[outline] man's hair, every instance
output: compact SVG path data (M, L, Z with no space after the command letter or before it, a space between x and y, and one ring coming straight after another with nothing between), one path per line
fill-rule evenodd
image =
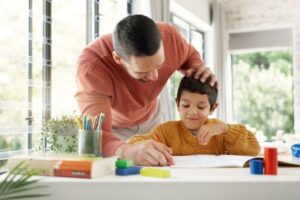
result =
M114 31L113 36L113 40L114 48L117 54L122 58L128 61L129 57L133 55L136 56L150 56L157 52L160 46L161 40L160 32L158 28L153 20L145 16L141 15L131 15L121 20L117 25Z
M213 86L213 88L210 84L210 80L209 79L207 80L203 83L198 79L194 79L194 75L193 73L190 77L184 76L180 82L177 93L177 99L176 97L177 102L179 102L183 91L187 91L195 93L198 93L203 95L207 95L209 100L210 105L210 109L212 109L212 106L216 103L217 99L218 91L217 86Z

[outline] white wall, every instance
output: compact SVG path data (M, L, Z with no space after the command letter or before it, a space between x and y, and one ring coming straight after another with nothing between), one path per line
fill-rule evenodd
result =
M189 22L198 28L203 31L207 31L210 30L211 19L210 18L210 0L196 0L198 1L192 0L171 0L170 3L171 11L175 13L175 14Z
M298 0L230 0L221 0L224 6L226 19L226 32L238 32L248 30L252 31L255 30L259 30L286 27L293 27L294 32L293 35L293 56L294 74L293 72L294 80L294 92L295 124L296 133L300 133L300 38L300 1Z

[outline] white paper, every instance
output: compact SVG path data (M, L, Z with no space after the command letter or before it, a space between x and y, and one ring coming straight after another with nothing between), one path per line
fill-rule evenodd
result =
M175 165L171 166L171 167L180 168L206 168L225 167L243 167L246 162L255 157L249 156L228 155L217 155L219 156L213 155L192 155L188 156L174 156Z

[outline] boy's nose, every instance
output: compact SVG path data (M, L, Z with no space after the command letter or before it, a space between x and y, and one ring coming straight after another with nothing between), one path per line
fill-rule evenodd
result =
M197 108L195 107L191 107L189 111L191 114L197 114Z

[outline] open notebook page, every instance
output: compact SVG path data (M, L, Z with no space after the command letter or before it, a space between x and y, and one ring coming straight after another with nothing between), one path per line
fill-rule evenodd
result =
M213 155L192 155L188 156L174 156L175 165L174 165L170 167L181 168L194 168L225 167L243 167L246 162L255 157L249 156L228 155L217 155L219 156Z

